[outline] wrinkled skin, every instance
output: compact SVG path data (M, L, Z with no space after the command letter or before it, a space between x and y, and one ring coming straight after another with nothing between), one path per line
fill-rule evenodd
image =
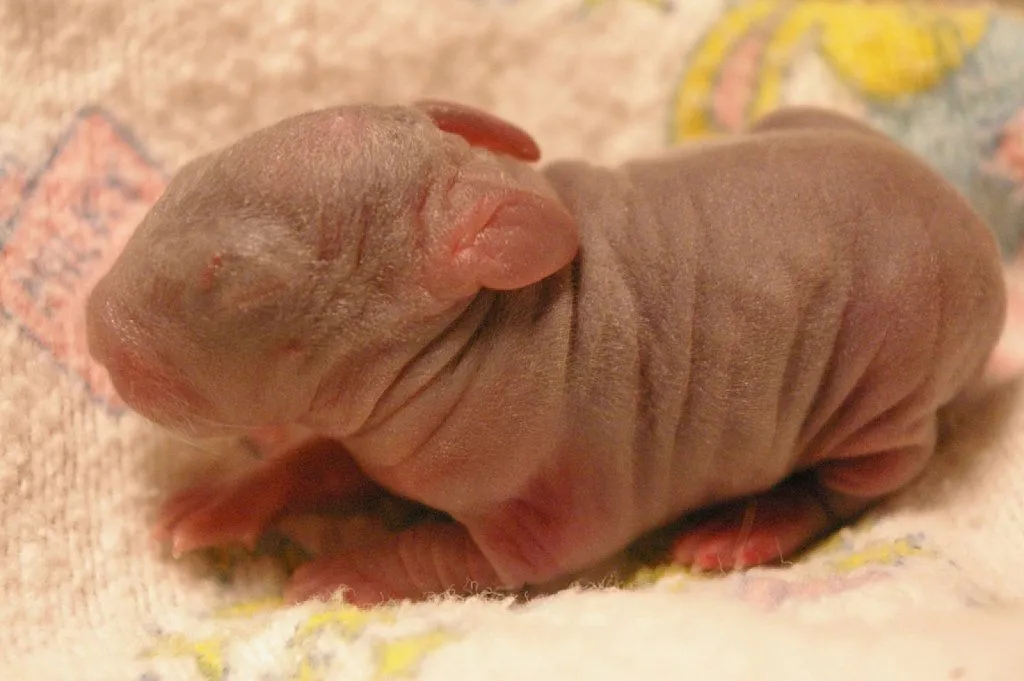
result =
M319 436L241 478L186 490L165 505L156 532L180 550L255 538L282 515L391 493L442 512L355 553L321 557L296 572L288 594L297 600L345 587L354 603L549 582L602 562L642 534L702 508L715 511L681 533L673 547L674 560L701 568L750 566L783 558L916 478L935 450L938 411L977 377L1001 330L1006 302L995 240L956 192L918 160L861 124L822 110L779 110L745 133L610 169L567 160L536 169L539 150L527 133L487 113L452 104L422 103L411 107L349 106L292 117L182 168L88 301L90 347L127 403L157 423L192 436L299 425Z

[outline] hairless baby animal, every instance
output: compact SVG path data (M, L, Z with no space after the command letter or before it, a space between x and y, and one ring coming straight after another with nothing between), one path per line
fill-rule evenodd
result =
M364 550L317 557L293 573L287 595L295 601L347 588L347 599L360 605L447 591L506 590L570 577L618 553L639 536L703 509L716 508L704 521L681 531L670 550L675 562L700 568L744 568L787 557L918 477L936 450L938 413L977 378L1000 333L1007 303L995 239L957 191L917 158L874 130L839 114L806 106L777 110L745 131L611 168L565 159L538 168L539 145L518 126L470 106L428 100L410 106L346 105L290 117L182 167L88 300L89 347L127 404L156 423L193 436L299 424L317 437L237 478L185 490L165 504L156 531L179 551L256 538L283 515L372 497L382 490L440 512L399 532L382 532Z

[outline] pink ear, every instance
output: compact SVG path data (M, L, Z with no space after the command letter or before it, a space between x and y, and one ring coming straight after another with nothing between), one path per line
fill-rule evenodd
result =
M443 249L445 262L439 270L447 273L434 282L437 293L447 298L456 298L474 294L481 288L508 290L523 288L554 274L572 262L578 250L578 229L575 219L557 199L526 190L512 189L478 200L470 211L461 218L449 236L448 247Z
M480 147L521 160L533 162L539 160L541 154L538 144L526 131L496 116L462 104L433 100L423 100L414 105L431 118L440 130L462 136L470 145Z

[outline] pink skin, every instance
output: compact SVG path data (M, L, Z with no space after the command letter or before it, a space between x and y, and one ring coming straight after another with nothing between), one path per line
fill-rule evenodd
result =
M383 490L362 473L340 443L332 440L310 439L237 480L223 481L192 487L173 497L163 506L153 533L156 539L170 542L176 554L225 543L239 542L252 549L272 523L289 514L299 514L350 507L360 507L380 496Z
M680 533L672 559L701 569L740 568L781 560L915 479L935 449L937 413L979 373L1001 330L1006 300L994 239L957 193L920 162L862 124L816 109L781 110L735 138L610 170L567 161L536 170L539 147L526 132L489 114L454 104L427 102L411 107L345 106L288 119L183 168L88 300L90 347L127 403L158 424L193 435L300 427L316 435L239 477L186 489L165 504L154 534L180 552L231 542L251 544L271 525L288 514L362 505L387 492L443 513L396 533L383 532L363 550L319 557L296 572L286 594L296 601L344 588L351 603L370 604L450 590L509 589L561 580L606 560L643 534L703 508L718 509Z

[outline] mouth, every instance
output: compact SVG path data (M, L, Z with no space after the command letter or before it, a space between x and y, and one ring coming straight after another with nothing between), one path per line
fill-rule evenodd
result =
M119 309L115 310L109 301L99 301L94 297L90 302L88 318L88 338L90 355L99 363L105 367L116 392L129 407L162 426L181 432L211 432L218 429L216 423L207 421L215 416L213 406L187 378L153 348L147 336L139 331L132 318Z
M118 349L111 352L104 363L115 389L128 406L158 424L195 435L222 429L221 425L203 415L213 414L212 406L185 378L166 368L162 362L130 350Z
M148 420L174 434L191 439L203 439L244 436L250 432L251 426L228 423L218 419L219 413L214 405L185 375L173 368L173 365L149 350L137 350L130 344L107 345L93 355L106 369L116 392L130 408Z

